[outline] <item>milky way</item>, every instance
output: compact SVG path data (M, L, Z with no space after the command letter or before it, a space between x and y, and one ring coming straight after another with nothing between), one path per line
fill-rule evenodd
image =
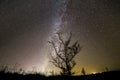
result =
M57 29L59 30L61 26L65 25L64 26L64 32L67 32L72 31L73 33L73 41L74 41L78 40L81 45L83 48L81 52L75 57L77 64L74 70L79 73L82 67L85 67L88 73L92 72L93 71L104 71L105 67L107 67L112 70L113 69L120 69L120 63L119 65L120 55L120 26L120 1L118 0L23 0L0 0L0 64L2 65L6 64L12 67L16 64L16 63L21 65L17 68L21 68L20 67L27 71L33 69L35 66L37 70L43 72L47 72L47 69L51 71L52 70L56 70L57 68L53 69L54 65L53 67L49 62L48 54L50 53L49 48L49 46L47 42Z

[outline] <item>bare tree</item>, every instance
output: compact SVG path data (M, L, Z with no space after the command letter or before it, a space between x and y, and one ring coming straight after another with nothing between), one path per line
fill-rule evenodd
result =
M73 74L72 71L71 71L76 64L75 60L74 59L75 56L80 52L81 48L77 40L75 43L71 44L72 33L71 32L68 38L69 39L64 40L63 37L62 33L61 32L57 32L59 33L56 33L58 39L57 43L53 41L49 41L49 42L52 46L54 50L54 52L50 54L51 56L51 61L53 64L55 66L61 70L61 75L72 75Z

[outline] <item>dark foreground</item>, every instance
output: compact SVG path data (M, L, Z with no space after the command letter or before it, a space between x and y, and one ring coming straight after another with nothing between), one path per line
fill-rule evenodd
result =
M120 80L120 71L110 71L108 72L101 73L97 74L94 74L82 76L55 76L45 77L44 75L34 74L29 74L25 75L14 73L6 73L0 72L0 80Z

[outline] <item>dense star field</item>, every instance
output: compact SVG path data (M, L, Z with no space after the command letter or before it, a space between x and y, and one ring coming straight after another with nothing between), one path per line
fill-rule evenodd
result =
M74 41L78 40L78 41L81 45L83 47L79 54L75 57L76 63L77 63L75 67L74 66L74 71L78 74L80 74L81 68L83 67L85 68L87 73L97 72L101 72L105 71L106 66L109 70L116 70L120 69L120 63L119 65L120 55L120 0L0 0L0 65L7 65L12 68L12 67L16 67L16 69L22 68L26 71L30 71L34 69L36 71L38 71L46 73L52 71L58 72L57 71L58 69L51 64L49 62L49 58L48 56L51 51L50 50L47 41L49 41L51 36L53 36L56 30L63 30L63 32L67 32L67 33L72 30L73 34L72 40Z

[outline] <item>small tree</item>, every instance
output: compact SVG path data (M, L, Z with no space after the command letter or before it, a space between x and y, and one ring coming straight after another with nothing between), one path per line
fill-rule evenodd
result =
M86 72L84 68L82 68L81 73L84 75L86 75Z
M108 67L105 67L105 71L108 72L109 71Z
M54 53L49 54L51 55L51 61L53 64L55 66L61 70L61 75L72 75L73 74L72 71L71 71L76 64L75 60L74 59L75 56L80 52L81 48L78 42L79 41L77 41L71 45L69 44L71 44L70 41L71 43L72 34L71 32L67 40L64 40L62 35L63 34L59 32L57 33L56 33L58 41L57 40L57 45L56 42L52 41L49 41L49 42L52 46L54 50Z

